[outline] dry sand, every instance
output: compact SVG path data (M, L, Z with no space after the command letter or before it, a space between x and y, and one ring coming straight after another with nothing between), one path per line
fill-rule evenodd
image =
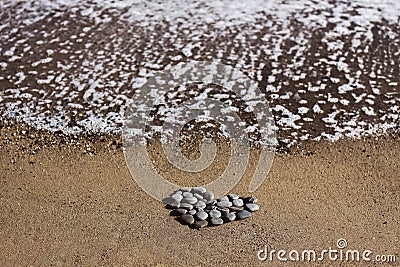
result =
M0 199L0 266L230 266L284 266L276 260L260 262L256 253L266 245L270 248L290 250L313 249L319 251L331 247L336 249L336 242L340 237L347 240L349 249L371 250L374 254L396 254L397 262L390 264L397 265L400 261L400 211L400 181L399 177L400 139L392 137L354 141L308 143L292 152L277 154L271 170L265 182L256 192L261 208L251 219L198 230L191 229L176 222L162 204L145 194L133 180L126 166L119 142L110 136L78 138L66 137L61 134L50 134L27 128L2 125L0 147ZM241 194L245 193L246 185L241 183L232 191ZM348 265L344 262L331 262L326 259L318 265ZM378 263L359 262L353 266L372 266ZM301 263L291 263L295 267Z

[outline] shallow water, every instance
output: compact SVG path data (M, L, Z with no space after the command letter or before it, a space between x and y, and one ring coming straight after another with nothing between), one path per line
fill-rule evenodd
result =
M389 130L399 128L400 98L400 5L398 1L257 1L224 1L205 3L201 1L171 1L167 3L144 3L140 1L92 1L85 3L71 1L2 1L0 15L0 112L3 117L15 118L40 128L70 132L98 131L105 132L120 130L123 109L140 86L157 71L190 60L219 62L239 69L255 81L267 99L275 117L279 140L288 145L304 140L337 139L344 137L357 137L384 133Z

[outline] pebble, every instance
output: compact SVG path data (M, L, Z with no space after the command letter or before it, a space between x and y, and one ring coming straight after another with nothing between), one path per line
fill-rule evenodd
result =
M221 197L216 200L212 192L207 192L204 187L198 187L190 188L186 187L176 191L170 196L162 200L166 205L166 207L173 209L170 213L171 216L177 216L177 220L183 224L185 224L197 229L208 226L215 226L234 221L248 218L252 216L251 212L259 210L259 207L256 203L258 199L252 196L245 197L241 197L235 194L231 194Z
M234 206L241 207L245 204L244 203L242 199L234 199L232 202Z
M217 210L212 210L209 212L209 216L212 218L217 218L221 217L221 212Z
M259 210L259 206L256 204L250 203L246 203L245 205L246 209L252 212Z
M193 197L193 194L190 192L184 192L182 193L183 197Z
M212 225L219 225L223 224L223 220L220 218L211 218L210 222L211 222Z
M190 197L185 197L180 201L183 203L188 203L193 205L193 204L197 203L198 199L192 196Z
M203 196L197 193L194 193L193 196L197 198L199 200L203 200L204 199Z
M183 198L182 194L174 194L170 196L171 199L172 197L172 199L177 201L180 202Z
M194 215L198 212L194 209L190 210L187 212L191 215Z
M168 197L168 198L163 199L163 203L164 203L172 207L179 208L180 206L180 202L171 198L172 197Z
M233 207L229 207L230 210L234 212L240 211L244 209L243 205L242 207L231 206Z
M185 192L190 192L191 190L191 188L185 187L183 188L181 188L180 191Z
M197 212L195 216L197 218L195 219L202 220L206 220L208 218L208 214L207 213L203 211L198 211L200 212Z
M222 217L224 221L229 222L231 222L235 220L236 218L236 217L235 213L229 213L227 214L223 217Z
M196 194L201 194L201 195L205 193L206 191L207 190L203 187L195 187L191 189L191 191L193 194L198 193Z
M206 208L206 203L200 200L195 204L194 205L195 208L199 208L203 209Z
M230 207L232 206L232 202L228 201L220 201L222 202L217 202L217 206L222 208L226 207Z
M251 217L251 213L250 212L246 210L243 210L236 213L237 220L238 219L240 220L245 219Z
M170 212L170 215L173 216L179 216L187 213L187 210L185 209L179 208L177 209L176 209Z
M229 202L229 198L226 196L220 198L219 197L218 202L225 202L223 201Z
M188 210L192 210L193 209L193 205L192 205L188 203L182 203L181 202L180 207L185 209Z
M203 195L204 199L208 200L209 201L213 200L214 198L214 194L211 192L205 192Z
M208 221L204 220L199 220L201 221L195 221L195 222L193 226L195 228L200 228L208 226Z
M193 216L189 214L185 214L181 216L179 217L181 218L179 218L182 223L187 224L193 224L194 222L195 221Z

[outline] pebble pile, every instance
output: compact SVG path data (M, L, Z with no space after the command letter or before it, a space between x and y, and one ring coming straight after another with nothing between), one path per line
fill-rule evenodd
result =
M252 212L257 211L260 207L256 204L257 199L251 196L247 197L241 197L235 194L230 194L214 200L214 194L211 192L207 192L204 187L185 188L178 190L168 197L163 200L167 208L172 209L170 216L176 216L179 222L194 228L200 228L208 226L216 226L236 220L240 220L248 218L252 216Z

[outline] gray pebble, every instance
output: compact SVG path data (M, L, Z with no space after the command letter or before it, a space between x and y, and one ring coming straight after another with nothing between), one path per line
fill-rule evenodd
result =
M225 222L231 222L235 220L236 218L236 217L235 213L230 213L226 214L226 215L222 217Z
M236 213L236 215L237 219L240 220L245 219L251 217L251 213L250 212L246 210L243 210Z
M211 218L210 222L211 222L212 225L221 225L223 224L223 220L220 218Z
M225 202L223 201L229 202L229 198L226 196L220 198L219 197L218 202Z
M239 198L239 196L235 194L228 194L228 196L230 200L234 200Z
M181 202L180 207L185 209L188 210L192 210L193 209L193 205L192 205L188 203L182 203Z
M195 204L194 205L195 208L199 208L203 209L207 207L206 206L205 202L204 202L200 200Z
M230 209L230 210L234 212L240 211L244 209L244 207L241 207L233 206L228 208Z
M198 193L196 194L201 194L201 195L205 193L206 191L207 190L203 187L194 187L194 189L193 187L191 191L193 194Z
M199 220L206 220L208 218L208 214L207 213L203 211L200 211L196 213L195 217Z
M194 222L195 221L193 216L188 214L183 214L185 215L180 216L179 220L183 223L186 224L193 224Z
M182 193L183 197L193 197L193 194L190 192L184 192Z
M217 202L217 206L222 208L227 207L231 207L232 205L233 204L229 201L220 201L222 202Z
M187 213L187 210L182 208L177 208L179 209L176 209L170 212L170 215L173 216L179 216Z
M194 193L193 196L200 200L203 200L204 199L203 196L197 193Z
M199 221L195 221L193 227L195 228L199 228L206 227L208 224L209 223L205 220L201 220Z
M244 203L242 199L234 199L232 202L234 206L241 207L245 204Z
M217 210L212 210L209 212L209 216L212 218L217 218L221 217L221 212Z
M173 207L178 208L180 207L180 202L171 198L172 197L168 197L166 198L165 198L161 201L164 201L162 202Z
M211 192L205 192L203 195L204 199L208 200L209 201L213 200L214 198L214 194Z
M193 215L197 213L198 212L194 209L191 210L190 211L189 209L188 214Z
M182 194L174 194L170 196L171 199L172 197L172 199L177 201L180 202L183 198Z
M198 199L192 196L190 197L185 197L180 201L183 203L188 203L193 205L193 204L197 203Z
M259 206L256 204L250 203L246 203L245 206L246 209L252 212L259 210Z
M184 187L180 189L180 191L185 192L190 192L191 190L192 189L188 187Z
M182 191L178 190L173 193L174 194L178 194L182 195Z

